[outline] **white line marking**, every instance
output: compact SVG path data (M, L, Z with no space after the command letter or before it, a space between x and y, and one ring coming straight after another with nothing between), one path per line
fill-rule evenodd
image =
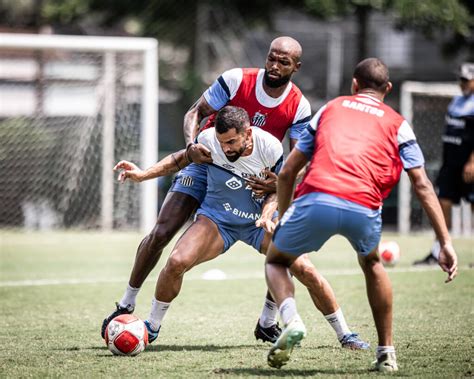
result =
M100 279L96 278L80 279L47 279L25 280L0 281L0 287L16 287L39 286L70 285L91 284L114 283L126 283L128 278L124 277L120 278L116 277L114 278ZM424 267L390 268L386 268L389 273L399 273L418 272L435 271L440 270L438 266L426 266ZM342 276L363 275L362 271L358 268L356 269L346 269L340 270L332 269L320 271L323 276ZM264 278L264 273L259 271L255 271L244 274L227 274L227 276L224 280L262 279ZM184 278L186 281L203 280L202 274L192 274ZM149 282L155 282L154 278L146 281Z

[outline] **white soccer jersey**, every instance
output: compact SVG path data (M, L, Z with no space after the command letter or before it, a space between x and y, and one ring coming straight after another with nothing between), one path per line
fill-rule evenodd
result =
M225 155L216 136L215 128L211 128L204 131L198 136L198 142L206 146L211 152L213 164L208 165L208 179L207 193L201 208L211 212L220 223L235 226L244 226L252 224L260 217L263 199L255 197L250 187L246 185L245 178L252 176L263 177L263 170L268 169L278 172L283 159L283 147L278 139L257 127L252 127L253 151L249 156L241 157L236 162L230 162Z

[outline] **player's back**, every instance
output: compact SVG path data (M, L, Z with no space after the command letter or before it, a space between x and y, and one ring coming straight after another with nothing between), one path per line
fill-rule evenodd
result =
M404 119L390 107L374 98L364 95L355 95L339 97L328 103L317 121L315 149L309 170L302 184L298 187L297 196L311 192L325 192L363 205L373 209L377 209L398 180L402 168L402 164L399 154L397 138L398 131Z
M211 150L213 164L208 165L208 184L206 196L201 206L202 208L212 212L216 219L225 224L235 226L240 225L244 226L251 225L260 217L263 199L256 197L250 187L246 185L245 179L251 176L261 177L264 169L273 169L281 163L283 155L283 148L280 142L270 134L257 128L253 128L253 151L249 156L241 157L236 162L229 162L222 150L216 137L215 127L201 133L197 140Z

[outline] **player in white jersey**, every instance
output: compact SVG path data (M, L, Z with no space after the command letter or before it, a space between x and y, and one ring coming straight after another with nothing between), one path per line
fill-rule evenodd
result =
M146 323L151 341L157 338L161 323L171 301L179 294L184 274L198 264L215 258L226 251L239 239L252 246L258 251L265 252L270 240L270 230L265 231L262 227L270 225L276 206L274 193L264 200L256 196L245 181L259 176L267 169L277 172L282 161L283 148L280 142L270 134L258 128L250 127L248 116L244 110L237 107L227 106L220 111L216 119L216 128L212 128L201 133L197 140L211 151L213 163L208 165L208 187L206 197L197 212L196 219L181 237L174 248L165 266L160 273L156 288L151 311ZM129 178L135 181L142 181L173 173L189 164L186 150L168 156L144 172L130 162L120 162L117 167L124 170L119 176L119 180ZM292 272L297 278L308 277L318 281L320 277L307 256L303 255L292 268ZM311 297L316 298L316 292L326 283L318 283L318 286L308 287Z

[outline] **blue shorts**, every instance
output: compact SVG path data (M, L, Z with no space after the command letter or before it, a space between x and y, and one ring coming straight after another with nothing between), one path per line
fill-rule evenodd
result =
M169 191L172 192L179 192L184 193L191 196L196 199L200 203L202 203L206 194L207 188L207 164L196 164L192 163L179 172L174 179L171 187Z
M265 232L263 228L257 227L253 224L246 226L235 226L224 224L213 217L212 212L203 208L199 208L196 212L196 216L202 215L208 218L216 224L220 234L224 241L224 249L222 253L226 252L236 241L241 241L255 248L259 252Z
M334 235L339 234L347 238L353 247L359 254L366 256L377 246L380 240L382 227L381 210L373 210L353 202L323 193L310 193L295 200L282 217L274 233L273 242L277 249L283 252L298 256L313 251L318 251L328 239Z

